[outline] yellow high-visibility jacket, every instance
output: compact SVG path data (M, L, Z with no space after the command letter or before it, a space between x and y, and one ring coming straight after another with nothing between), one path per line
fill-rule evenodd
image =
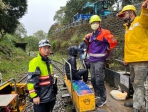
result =
M126 25L125 38L124 55L124 61L127 62L133 62L148 61L148 10L147 10L143 8L142 7L142 11L139 17L138 15L131 24L129 28Z
M40 101L41 103L45 103L51 101L55 99L55 95L53 91L53 79L52 74L53 76L53 70L50 59L49 58L46 60L43 59L39 53L38 56L31 60L29 64L28 74L27 87L29 92L30 98L34 98L39 96L40 97Z

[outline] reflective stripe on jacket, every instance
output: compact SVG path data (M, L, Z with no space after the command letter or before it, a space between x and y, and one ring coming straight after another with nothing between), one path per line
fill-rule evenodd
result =
M94 54L90 53L89 55L93 57L103 57L107 55L107 52L100 54Z
M30 98L33 98L39 96L41 100L41 102L48 102L47 100L53 99L52 98L52 97L54 98L53 96L50 98L49 99L52 90L50 89L54 89L52 87L52 78L51 73L53 76L53 69L51 63L48 63L48 64L44 61L43 61L41 56L40 55L39 53L38 56L31 60L29 64L28 75L28 79L27 83L28 81L27 87L28 89L30 94ZM49 71L47 66L47 65L49 66ZM49 59L48 61L50 61ZM45 96L42 96L43 95Z
M142 9L141 15L135 18L133 22L131 24L129 28L126 25L125 38L124 55L124 61L127 62L135 62L144 61L148 61L148 10L146 9Z

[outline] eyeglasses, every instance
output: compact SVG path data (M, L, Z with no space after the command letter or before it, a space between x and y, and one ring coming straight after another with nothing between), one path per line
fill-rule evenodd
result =
M123 17L127 14L129 14L129 12L125 12L121 15L123 15Z

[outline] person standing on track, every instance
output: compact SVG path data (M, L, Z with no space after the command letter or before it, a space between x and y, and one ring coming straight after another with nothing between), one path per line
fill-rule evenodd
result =
M124 63L125 65L129 64L130 68L130 80L133 86L134 91L133 98L133 102L127 102L123 105L131 107L133 107L133 112L140 112L140 107L141 109L144 100L145 94L144 82L145 82L148 75L148 0L144 0L146 1L142 3L142 10L140 16L136 16L136 8L132 5L126 5L118 15L119 18L122 18L125 23L126 30L125 33L124 55Z
M55 104L56 98L56 92L58 91L55 91L53 83L53 75L54 75L52 66L51 61L48 57L50 55L51 49L51 45L49 41L50 40L44 39L40 41L38 45L39 47L39 53L36 57L31 60L29 64L28 75L27 86L29 93L30 98L31 100L34 104L34 112L52 112L53 108Z
M116 46L117 42L113 35L111 35L110 31L102 28L100 25L101 20L99 16L97 15L92 15L89 22L91 27L91 28L93 31L90 35L86 37L86 40L89 46L89 51L90 59L89 57L90 64L91 82L93 86L95 92L95 96L98 97L100 97L100 99L96 104L97 107L102 107L106 102L106 89L104 84L105 72L105 61L106 59L109 55L111 50Z

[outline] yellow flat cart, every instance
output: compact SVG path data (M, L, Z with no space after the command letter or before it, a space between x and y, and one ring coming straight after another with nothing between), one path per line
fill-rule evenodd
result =
M93 91L91 91L91 93L79 94L78 93L73 87L73 85L72 87L73 82L72 78L71 81L67 79L66 73L64 76L64 82L68 89L68 91L71 97L73 103L73 107L74 105L77 112L86 112L90 111L95 110L95 96ZM70 63L69 63L63 58L64 61L69 64L70 70L70 75L71 73L71 67ZM77 84L78 88L80 87L79 83L78 86ZM84 85L83 83L83 85L88 87L89 88L86 84ZM72 82L72 85L71 83Z

